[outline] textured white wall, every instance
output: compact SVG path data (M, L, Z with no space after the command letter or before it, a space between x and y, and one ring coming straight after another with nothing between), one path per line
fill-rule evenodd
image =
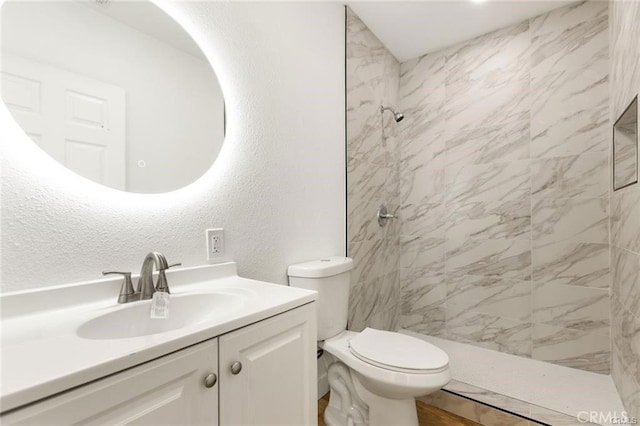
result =
M1 229L2 291L10 291L97 278L104 268L138 271L144 255L151 250L163 251L171 262L181 261L186 265L206 264L204 230L213 226L225 228L227 257L238 262L241 275L286 284L286 266L292 263L332 254L344 254L345 171L344 156L344 8L337 3L264 3L165 2L161 3L192 34L214 66L227 102L227 139L213 168L194 184L173 193L148 195L129 194L98 186L67 171L45 155L21 132L2 104L0 108L0 149L2 180Z

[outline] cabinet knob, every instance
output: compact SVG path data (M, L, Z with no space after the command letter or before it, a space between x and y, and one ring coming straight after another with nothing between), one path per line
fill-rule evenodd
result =
M206 388L210 388L214 386L217 382L217 375L213 373L207 375L204 380L204 384Z
M231 372L235 375L239 374L241 372L242 368L242 363L238 361L235 361L231 366Z

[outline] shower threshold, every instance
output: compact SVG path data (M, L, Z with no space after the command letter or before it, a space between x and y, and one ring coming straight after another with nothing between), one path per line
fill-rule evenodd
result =
M553 425L610 424L606 422L590 424L587 420L592 412L621 417L625 412L615 386L610 376L576 369L521 357L405 330L398 332L422 339L446 351L449 355L452 380L442 391L423 398L426 403L438 404L445 409L464 416L464 410L473 411L475 417L482 416L482 406L492 407L523 419L523 425L532 424L525 421L531 420L539 424Z

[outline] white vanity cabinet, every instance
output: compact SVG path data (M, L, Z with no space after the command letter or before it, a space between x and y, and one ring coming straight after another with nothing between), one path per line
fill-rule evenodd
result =
M218 425L218 384L208 389L202 382L208 374L217 374L218 362L218 339L213 339L124 371L34 404L0 417L0 423L4 425L133 425Z
M220 425L308 425L317 423L316 381L317 374L315 313L311 304L302 307L219 337L220 416Z
M316 352L315 306L311 303L244 327L82 386L16 410L0 417L0 423L4 425L181 425L315 425L317 420L315 409ZM215 385L211 375L216 375Z

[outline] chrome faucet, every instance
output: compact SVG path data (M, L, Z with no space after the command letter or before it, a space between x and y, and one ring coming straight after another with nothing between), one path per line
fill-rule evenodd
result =
M136 292L140 294L140 300L144 300L152 298L153 294L156 290L153 280L153 272L154 264L159 273L158 285L162 280L164 289L168 290L168 286L166 283L166 277L164 271L169 268L165 256L157 251L148 253L143 262L137 287Z
M118 299L118 303L127 303L135 301L151 299L153 295L156 291L170 292L165 272L169 268L182 265L179 263L169 265L164 255L158 252L149 252L143 262L136 290L134 292L131 280L131 272L103 271L103 275L114 274L120 274L124 276L124 281ZM158 280L154 286L153 277L154 265L158 272Z

